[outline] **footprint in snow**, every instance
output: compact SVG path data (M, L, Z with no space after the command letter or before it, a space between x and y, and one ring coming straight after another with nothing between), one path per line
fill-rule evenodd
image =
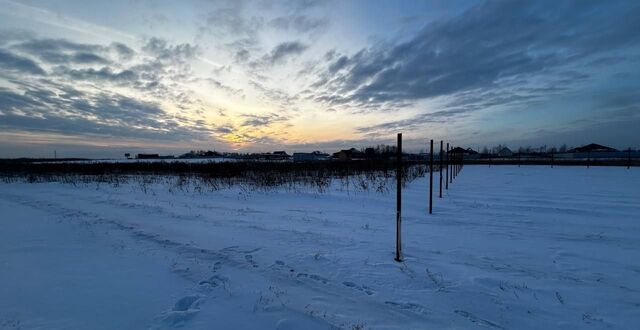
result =
M224 276L218 275L213 275L207 279L199 282L199 285L207 285L215 288L221 285L224 286L228 283L228 278Z
M315 281L322 282L323 284L327 284L329 281L329 280L325 278L318 275L313 274L299 273L298 273L296 277L301 278L307 278L311 279Z
M488 320L482 319L471 313L467 312L463 310L454 310L455 313L464 317L471 321L471 322L500 329L504 329L505 328L501 326Z
M198 307L202 300L201 296L197 295L190 295L180 298L174 305L170 311L166 311L159 315L156 319L166 325L170 327L179 327L184 326L186 322L195 316L199 311Z
M258 268L258 264L253 260L253 256L250 254L246 254L245 256L245 260L255 268Z
M352 288L363 292L367 294L368 295L372 295L376 292L372 289L364 285L356 285L355 283L348 281L346 281L342 284L350 288Z
M426 308L421 305L414 303L406 303L389 301L385 301L385 304L392 306L393 306L399 309L408 311L417 314L426 314Z
M196 295L189 295L191 296L186 296L177 301L172 309L172 311L181 311L183 312L193 308L197 308L200 300L200 296Z

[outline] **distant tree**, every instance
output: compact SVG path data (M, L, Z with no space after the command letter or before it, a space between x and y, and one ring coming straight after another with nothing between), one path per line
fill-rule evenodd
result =
M567 150L567 146L566 144L562 144L558 151L561 153L565 153Z
M539 152L543 153L546 152L547 148L547 145L544 145L539 148Z
M488 150L487 146L484 146L482 150L482 154L489 154L489 150Z

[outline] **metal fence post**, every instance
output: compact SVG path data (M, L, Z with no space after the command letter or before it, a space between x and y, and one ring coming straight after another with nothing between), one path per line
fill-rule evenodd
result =
M430 159L429 166L430 178L430 182L429 189L430 187L429 198L429 214L432 214L432 205L433 185L433 140L430 140Z
M397 186L397 196L396 205L397 209L396 214L396 254L395 261L400 262L402 261L401 250L401 203L402 181L402 133L397 133L397 158L396 162L397 168L396 174Z
M443 152L444 154L443 147L443 142L441 139L440 144L440 153L439 172L439 198L442 198L442 179L443 161Z
M445 180L446 184L445 189L448 190L449 180L449 162L450 164L449 155L449 143L447 143L446 146L446 156L447 160L446 165L446 175Z

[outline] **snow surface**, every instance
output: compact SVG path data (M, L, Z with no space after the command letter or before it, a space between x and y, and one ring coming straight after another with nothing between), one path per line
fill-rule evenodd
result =
M564 167L467 166L441 198L434 197L434 215L427 215L427 182L424 177L411 183L403 190L403 263L395 263L395 188L388 193L360 191L340 186L337 182L324 194L306 187L297 190L253 191L240 187L210 192L182 191L161 183L145 189L134 183L114 187L103 184L74 185L57 183L0 183L0 329L130 329L182 327L188 329L316 329L337 328L356 329L495 328L499 329L584 328L639 328L640 316L640 169Z

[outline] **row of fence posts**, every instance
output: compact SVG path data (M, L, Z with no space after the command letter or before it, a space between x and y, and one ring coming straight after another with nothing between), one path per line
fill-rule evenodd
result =
M441 139L440 143L439 162L439 198L443 198L443 168L447 171L444 179L445 183L445 190L448 190L450 182L452 184L455 177L459 174L463 167L463 154L450 154L449 143L446 143L446 155L444 148L444 143ZM402 160L402 133L397 133L397 157L396 162L397 166L396 175L397 188L396 207L396 252L395 261L402 262L401 225L402 175L403 171ZM430 140L430 148L428 168L429 168L429 202L428 213L433 214L433 183L434 161L434 150L433 140ZM446 168L445 165L445 156L446 158Z
M627 169L630 169L631 165L631 148L628 148L627 153L627 160L626 165ZM555 157L555 152L551 150L550 155L550 165L552 169L554 167ZM590 151L587 152L586 167L589 168L591 163ZM521 155L522 154L518 153L517 164L518 167L522 166L521 165ZM489 158L488 164L490 168L491 166L492 158Z
M451 154L449 143L446 143L446 155L442 146L445 145L441 139L440 143L439 172L439 198L442 198L443 178L443 166L445 169L445 190L448 190L449 186L464 167L463 154L459 153ZM398 133L397 138L397 158L396 162L397 166L397 179L397 194L396 205L397 209L396 216L396 254L395 261L402 262L401 239L401 212L402 178L403 169L402 168L402 133ZM429 200L428 213L433 214L433 177L434 163L433 140L430 140L430 145L429 162L428 166L429 170ZM629 169L631 165L631 148L629 148L627 158L627 168ZM554 153L552 150L551 155L551 168L554 164ZM590 157L589 152L587 162L587 167L589 167ZM520 154L518 154L518 167L520 167ZM491 166L491 159L489 159L489 166ZM444 162L446 156L446 168Z

